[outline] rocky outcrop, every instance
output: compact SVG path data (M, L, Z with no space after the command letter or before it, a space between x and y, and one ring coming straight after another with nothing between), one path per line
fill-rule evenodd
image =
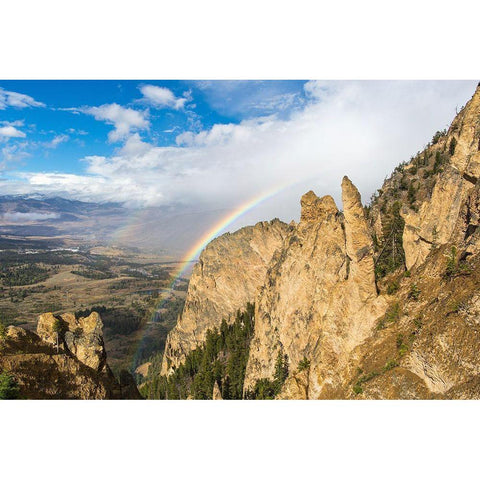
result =
M342 182L342 196L345 232L345 247L346 253L349 263L349 276L352 288L358 288L358 293L359 297L362 301L366 302L376 297L373 251L372 239L368 228L360 195L357 189L349 179L345 176Z
M166 374L183 361L187 353L195 348L205 340L207 330L219 327L223 318L229 321L238 309L244 308L248 301L253 303L258 289L263 283L267 267L274 253L282 244L291 227L277 219L270 222L261 222L252 227L245 227L232 234L228 233L217 238L207 245L194 268L189 284L185 305L176 326L168 335L162 367L162 374Z
M245 390L252 389L256 381L262 378L273 378L276 358L280 352L288 357L290 372L295 372L302 359L308 359L310 363L309 372L302 375L303 382L296 378L286 382L292 398L312 398L334 396L335 386L340 383L338 376L352 349L366 338L372 329L376 318L385 309L385 302L377 299L373 266L373 248L358 191L346 176L342 182L343 216L338 210L333 199L329 195L318 199L311 191L302 197L302 212L300 224L285 241L282 249L275 254L256 302L255 333L250 348L250 355L246 371Z
M432 243L443 245L449 241L454 230L459 213L466 199L480 176L480 87L477 87L475 94L453 121L446 135L432 150L432 154L449 151L453 141L455 145L449 162L445 166L434 187L430 198L423 202L417 213L411 210L404 213L405 225L403 240L403 245L405 252L407 270L422 264L430 251Z
M19 385L20 398L35 399L141 399L141 397L129 372L122 372L118 382L106 362L106 354L103 344L101 317L94 311L90 316L78 319L72 314L64 314L58 317L50 313L39 315L36 333L14 326L8 327L6 334L0 341L0 371L8 372Z
M106 353L102 333L103 324L101 320L100 316L97 312L93 312L87 317L81 317L77 319L74 314L68 313L56 316L51 313L46 313L39 316L37 326L37 334L46 342L56 345L57 341L57 334L54 327L57 322L61 322L61 327L63 330L60 335L63 348L85 365L97 371L101 371L104 367L106 363Z

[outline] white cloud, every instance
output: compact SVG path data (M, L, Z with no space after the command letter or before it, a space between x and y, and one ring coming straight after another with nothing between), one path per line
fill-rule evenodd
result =
M157 108L171 108L177 110L183 109L187 101L191 101L190 92L185 92L183 97L176 97L170 89L151 85L142 85L140 89L143 96L142 102L143 101Z
M61 135L57 135L49 142L47 142L43 145L47 148L55 149L60 144L68 141L70 137L69 136L64 134L59 134Z
M19 130L10 124L6 126L0 127L0 139L5 138L25 138L26 134L23 132Z
M87 132L83 130L77 130L73 128L68 128L67 131L71 134L85 136L83 135L88 135L88 132Z
M36 101L30 96L23 94L15 92L5 90L0 87L0 110L4 110L8 107L22 108L33 107L45 107L44 103Z
M9 144L5 145L0 151L0 171L4 170L8 164L15 162L19 162L30 155L25 150L28 145L28 142L15 142L17 143Z
M126 138L134 131L145 129L149 127L149 122L147 119L148 112L135 110L114 103L102 105L98 107L84 107L78 110L84 113L92 115L97 120L104 121L109 124L113 125L115 129L109 133L108 137L111 142L116 142Z
M308 82L305 87L307 102L287 118L272 116L255 118L236 124L219 124L198 133L186 132L177 137L178 146L158 147L141 140L140 136L129 127L123 130L124 145L111 157L91 156L84 159L87 166L85 175L71 175L48 173L26 175L23 183L11 183L4 188L18 192L22 190L61 194L84 200L121 201L133 206L194 206L201 211L228 210L267 190L278 189L278 194L241 219L243 224L277 216L288 221L299 216L299 197L311 188L319 195L332 194L340 206L340 181L346 173L359 188L365 202L397 164L408 159L431 139L434 132L447 126L455 116L455 108L464 104L473 94L476 82Z
M19 127L23 127L25 123L24 120L18 120L14 121L1 121L0 124L7 126Z
M7 212L2 215L2 220L6 222L17 223L23 224L24 222L35 221L41 221L50 219L54 219L59 217L59 215L54 213L32 212L22 213L24 212Z

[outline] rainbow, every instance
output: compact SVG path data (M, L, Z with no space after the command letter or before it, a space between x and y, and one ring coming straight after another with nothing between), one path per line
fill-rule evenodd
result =
M164 293L164 297L155 307L154 312L158 311L166 300L170 297L175 286L178 280L184 275L186 270L196 261L207 244L220 234L234 222L242 216L262 203L276 195L282 191L288 186L292 186L292 181L287 184L283 184L270 189L251 198L237 207L222 218L195 243L188 251L180 262L178 267L173 273L173 279L170 285ZM141 352L142 341L148 329L148 324L139 340L132 362L132 368L135 364L138 356ZM150 325L153 321L153 316L150 323Z
M175 281L181 276L192 262L197 259L202 251L208 243L221 233L229 226L243 215L265 201L277 194L285 188L285 186L281 186L269 190L250 199L237 207L220 220L194 244L187 253L181 262L181 266L175 276Z

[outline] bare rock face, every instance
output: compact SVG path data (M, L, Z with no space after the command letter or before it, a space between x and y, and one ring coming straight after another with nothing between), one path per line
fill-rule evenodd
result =
M453 155L435 185L430 199L422 203L418 212L411 211L404 215L405 225L403 240L407 269L421 265L430 251L432 243L440 245L446 244L451 239L460 210L464 204L466 199L480 176L480 86L476 91L472 98L454 120L441 147L447 151L452 142L456 143Z
M106 353L104 344L102 331L103 325L100 316L97 312L93 312L87 317L83 317L76 319L74 315L70 313L65 313L58 317L49 312L38 316L37 333L44 341L55 345L57 341L57 334L54 330L55 321L61 320L64 331L61 335L61 340L65 349L72 355L85 365L97 371L101 371L104 367L106 363Z
M351 282L353 287L358 287L358 294L364 302L376 297L375 277L374 268L372 240L365 219L360 194L357 189L349 179L345 176L342 182L342 200L344 208L345 235L346 245L346 253L350 263L350 267L349 277L354 280Z
M333 213L334 214L338 212L334 201L332 197L326 196L321 199L317 197L313 191L309 191L301 197L301 217L300 222L305 224L319 221L326 216Z
M291 227L278 220L268 222L261 222L252 227L245 227L232 234L227 233L210 242L204 250L195 266L190 280L184 309L175 328L168 334L162 366L162 375L167 374L184 360L187 353L205 341L206 331L220 326L222 319L230 320L237 310L245 308L246 304L255 300L257 290L263 283L268 265L275 251L281 246Z
M335 395L335 385L341 384L340 373L348 358L349 353L370 334L376 318L384 311L386 305L383 299L377 299L373 265L373 248L358 191L346 176L342 182L343 215L338 211L332 198L328 196L317 198L311 191L302 198L302 214L300 224L285 241L283 247L274 255L256 302L255 333L250 348L250 355L246 371L245 390L251 389L259 378L273 378L276 358L280 352L288 356L290 376L286 383L282 398L328 398ZM309 371L296 375L298 364L305 358L310 361Z

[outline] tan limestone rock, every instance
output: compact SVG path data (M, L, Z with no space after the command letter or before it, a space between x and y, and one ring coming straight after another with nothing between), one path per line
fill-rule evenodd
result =
M39 316L37 326L37 333L41 339L50 344L56 345L57 341L57 334L54 330L54 325L57 320L63 321L64 330L59 342L68 352L74 356L85 365L97 371L102 370L106 362L106 353L103 340L102 331L103 325L100 316L97 312L93 312L87 317L76 318L72 313L66 313L59 316L56 316L51 313L46 313Z
M341 383L339 378L343 365L347 362L349 352L370 334L377 316L384 311L386 305L383 299L377 299L373 269L373 249L358 191L348 179L343 179L344 219L339 213L331 197L315 198L312 191L302 197L302 220L299 225L285 241L283 248L274 255L263 286L256 300L255 333L250 348L250 355L246 371L245 390L252 389L259 378L273 378L276 359L280 351L288 356L290 374L280 398L318 398L332 396L332 385ZM311 364L308 373L295 374L300 361L307 358Z

